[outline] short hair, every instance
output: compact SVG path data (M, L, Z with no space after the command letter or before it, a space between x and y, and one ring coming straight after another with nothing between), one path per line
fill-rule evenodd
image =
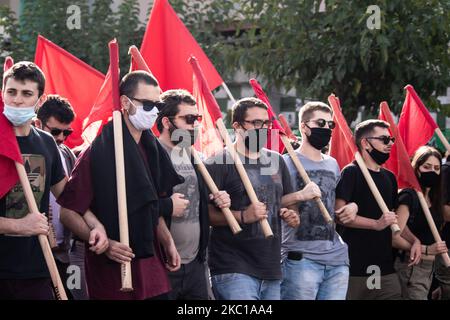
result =
M175 89L173 90L169 90L164 92L160 97L161 102L163 107L161 108L156 121L157 127L159 132L162 132L163 129L162 118L167 117L172 117L177 115L179 111L179 105L184 103L192 106L196 106L196 101L194 97L186 90L182 89Z
M236 122L241 123L244 121L247 114L247 110L251 108L258 107L263 109L268 110L268 106L261 100L257 98L251 97L246 97L248 98L243 98L239 100L233 105L232 110L232 123Z
M37 65L32 62L26 61L20 61L14 65L4 73L3 78L3 88L5 88L8 79L12 78L16 80L24 82L26 80L37 83L38 87L38 94L40 98L43 95L45 87L45 76L41 69Z
M354 136L355 142L359 151L362 149L361 144L362 139L369 136L373 131L376 127L385 128L389 129L389 124L386 122L382 120L370 119L372 120L367 120L362 122L357 125L355 129Z
M75 114L71 105L69 101L65 98L58 95L48 95L46 100L38 110L37 113L37 117L41 122L45 124L51 118L49 117L53 117L58 121L65 124L69 124L75 119Z
M159 86L158 82L154 76L147 72L139 70L140 71L133 71L125 75L122 79L119 85L119 91L120 95L124 95L129 97L133 97L140 82L157 87Z
M333 115L333 112L331 108L326 104L322 102L316 101L311 101L302 106L299 112L299 118L300 122L304 122L308 121L312 119L312 116L315 111L320 111L328 113L332 115Z

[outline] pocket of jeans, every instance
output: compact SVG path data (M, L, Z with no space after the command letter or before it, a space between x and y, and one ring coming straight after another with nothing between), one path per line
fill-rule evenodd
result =
M225 283L233 280L236 279L237 275L236 273L225 273L227 274L223 274L215 275L212 277L215 282L218 283Z

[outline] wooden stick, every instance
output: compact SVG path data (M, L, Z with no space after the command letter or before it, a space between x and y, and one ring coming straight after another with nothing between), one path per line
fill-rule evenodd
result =
M416 191L422 208L429 226L431 230L433 236L436 242L441 242L442 240L435 224L430 211L428 205L422 192L418 191ZM443 260L444 266L449 267L450 265L450 259L448 253L442 253L441 256Z
M370 189L374 197L382 212L385 213L390 212L375 183L367 168L367 167L360 153L356 151L355 155L355 159L357 162L361 170ZM396 224L391 224L390 227L394 235L401 231L399 226Z
M294 135L287 121L287 120L283 114L279 114L278 118L279 118L281 125L283 128L285 132L288 137L289 138L295 141L299 141L298 140L297 136Z
M40 234L38 238L50 275L55 291L57 299L62 300L67 300L67 296L56 265L49 243L47 236ZM29 210L33 213L40 213L33 194L30 183L28 179L27 174L23 165L15 161L16 170L17 170L20 182L23 188L23 190Z
M293 162L301 177L305 183L306 184L310 183L311 181L304 168L297 156L288 139L286 135L280 134L282 141L285 146L287 151ZM319 197L315 197L314 200L318 206L322 215L325 220L327 224L332 224L333 220L330 215L328 211Z
M118 206L119 224L120 242L129 247L129 236L127 212L126 191L126 185L124 163L123 135L122 126L122 119L120 111L115 110L113 113L114 139L116 170L116 180L117 188ZM121 291L128 292L133 290L131 274L131 262L126 263L121 265L121 276L122 284Z
M52 249L57 247L57 242L56 235L53 224L53 211L50 203L49 206L48 218L49 224L49 234L48 236L49 244L51 248Z
M213 194L219 192L219 190L216 185L204 164L200 158L197 152L193 146L191 148L191 153L193 156L196 166L200 172L208 187ZM234 235L242 231L240 226L233 214L229 208L222 208L221 211L222 211L231 230Z
M224 82L222 82L221 86L222 86L229 98L232 102L233 104L237 102L236 101L234 97L228 87L226 83Z
M443 134L440 128L436 128L435 131L435 132L438 136L444 146L449 153L450 153L450 145L446 138Z
M244 168L241 160L237 154L232 143L225 126L222 118L216 120L216 125L223 140L224 140L228 150L234 161L237 170L243 183L247 193L250 199L251 203L255 204L259 202L256 194L249 178ZM263 233L266 238L273 237L273 233L267 219L261 219L260 222Z

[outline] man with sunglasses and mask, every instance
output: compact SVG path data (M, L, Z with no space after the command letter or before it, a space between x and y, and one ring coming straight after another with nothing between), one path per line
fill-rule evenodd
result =
M347 221L341 220L342 227L341 234L349 249L350 267L350 275L347 299L352 300L388 300L401 299L401 290L399 280L395 272L392 245L392 232L389 226L398 223L394 210L398 207L397 182L394 174L382 167L389 157L394 140L390 135L388 122L378 120L367 120L357 125L354 134L354 138L358 149L382 197L390 211L382 212L369 188L360 168L355 161L342 170L341 177L336 190L336 209L338 213L347 204L353 202L358 206L357 215Z
M167 294L170 290L170 283L165 269L173 271L180 267L180 259L164 218L171 216L173 207L171 197L173 186L183 182L183 178L176 173L166 152L150 131L157 118L160 92L160 88L155 78L146 71L133 71L124 76L119 84L120 100L123 116L124 163L126 176L126 191L130 246L119 243L118 211L114 147L114 137L112 121L103 127L102 132L82 154L62 195L58 200L62 207L61 220L72 232L91 245L90 250L86 250L86 276L90 299L132 300L153 299L167 299ZM133 292L121 292L121 264L131 262ZM106 245L102 244L106 238Z
M349 272L348 248L336 231L333 224L327 224L313 198L320 197L332 218L334 218L335 196L335 191L340 175L339 167L335 159L321 152L329 143L334 126L332 108L321 102L309 102L300 109L299 116L299 126L302 137L301 146L295 152L312 182L306 186L289 155L283 155L296 190L302 190L293 194L294 196L286 201L286 205L297 205L300 214L301 224L298 228L290 228L283 222L283 231L282 254L283 281L281 287L281 299L294 300L345 300L347 291ZM344 221L350 221L357 211L356 203L348 203L335 214Z
M48 95L45 101L38 110L35 122L35 126L51 134L57 144L63 168L66 176L69 177L74 166L76 158L72 151L64 143L65 139L73 132L71 125L75 117L74 111L68 100L58 95ZM79 299L87 299L87 293L84 275L84 259L78 265L81 271L81 284L79 288L75 288L72 292L67 289L67 280L68 276L67 269L70 264L77 264L70 261L69 252L71 248L70 244L71 236L71 232L60 223L60 206L56 202L55 196L51 195L49 207L52 216L51 220L54 232L56 247L52 249L58 269L62 278L66 291L70 295L71 293ZM80 242L78 250L81 250L81 257L84 257L84 244ZM78 244L75 241L74 245Z
M280 300L281 266L281 219L290 227L296 228L300 222L295 206L288 209L283 207L283 198L293 192L288 169L280 154L264 148L272 122L269 118L266 104L257 98L245 98L236 102L233 108L232 125L236 134L236 141L233 146L241 159L259 201L252 205L231 157L226 149L207 160L209 171L219 189L227 191L231 198L231 210L242 228L241 234L233 235L222 212L213 205L210 205L209 214L212 227L209 249L209 265L211 272L213 289L216 299L233 300ZM266 239L259 222L263 219L267 219L274 234L272 238Z
M0 299L19 299L42 300L54 299L51 280L37 236L48 234L49 228L47 217L49 210L49 196L50 192L57 198L64 188L67 180L64 174L57 146L51 135L31 125L37 106L41 104L45 98L44 94L45 80L44 74L34 63L23 61L15 64L4 74L2 95L4 103L4 109L3 114L13 127L24 162L24 166L38 206L41 213L30 213L23 192L22 186L18 182L0 201L0 266Z
M174 188L176 199L174 203L174 210L169 228L181 258L181 268L177 271L169 273L172 286L171 298L175 300L192 300L197 299L208 300L208 284L205 260L209 236L209 225L208 208L209 200L213 199L216 206L220 208L230 207L230 199L228 194L223 191L209 195L208 189L191 156L190 147L195 143L202 118L199 114L194 97L188 91L179 89L166 91L160 97L163 104L157 120L157 125L160 132L159 140L168 152L177 173L183 176L185 181Z

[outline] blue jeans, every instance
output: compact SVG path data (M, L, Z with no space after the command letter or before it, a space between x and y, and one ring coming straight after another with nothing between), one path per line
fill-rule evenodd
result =
M335 266L329 266L313 262L313 261L304 258L300 260L293 260L285 259L282 264L283 278L281 285L281 298L284 300L345 300L348 287L349 275L349 269L347 265Z
M245 274L235 273L224 274L216 275L211 277L213 291L216 299L221 300L280 300L280 286L281 280L262 280Z

